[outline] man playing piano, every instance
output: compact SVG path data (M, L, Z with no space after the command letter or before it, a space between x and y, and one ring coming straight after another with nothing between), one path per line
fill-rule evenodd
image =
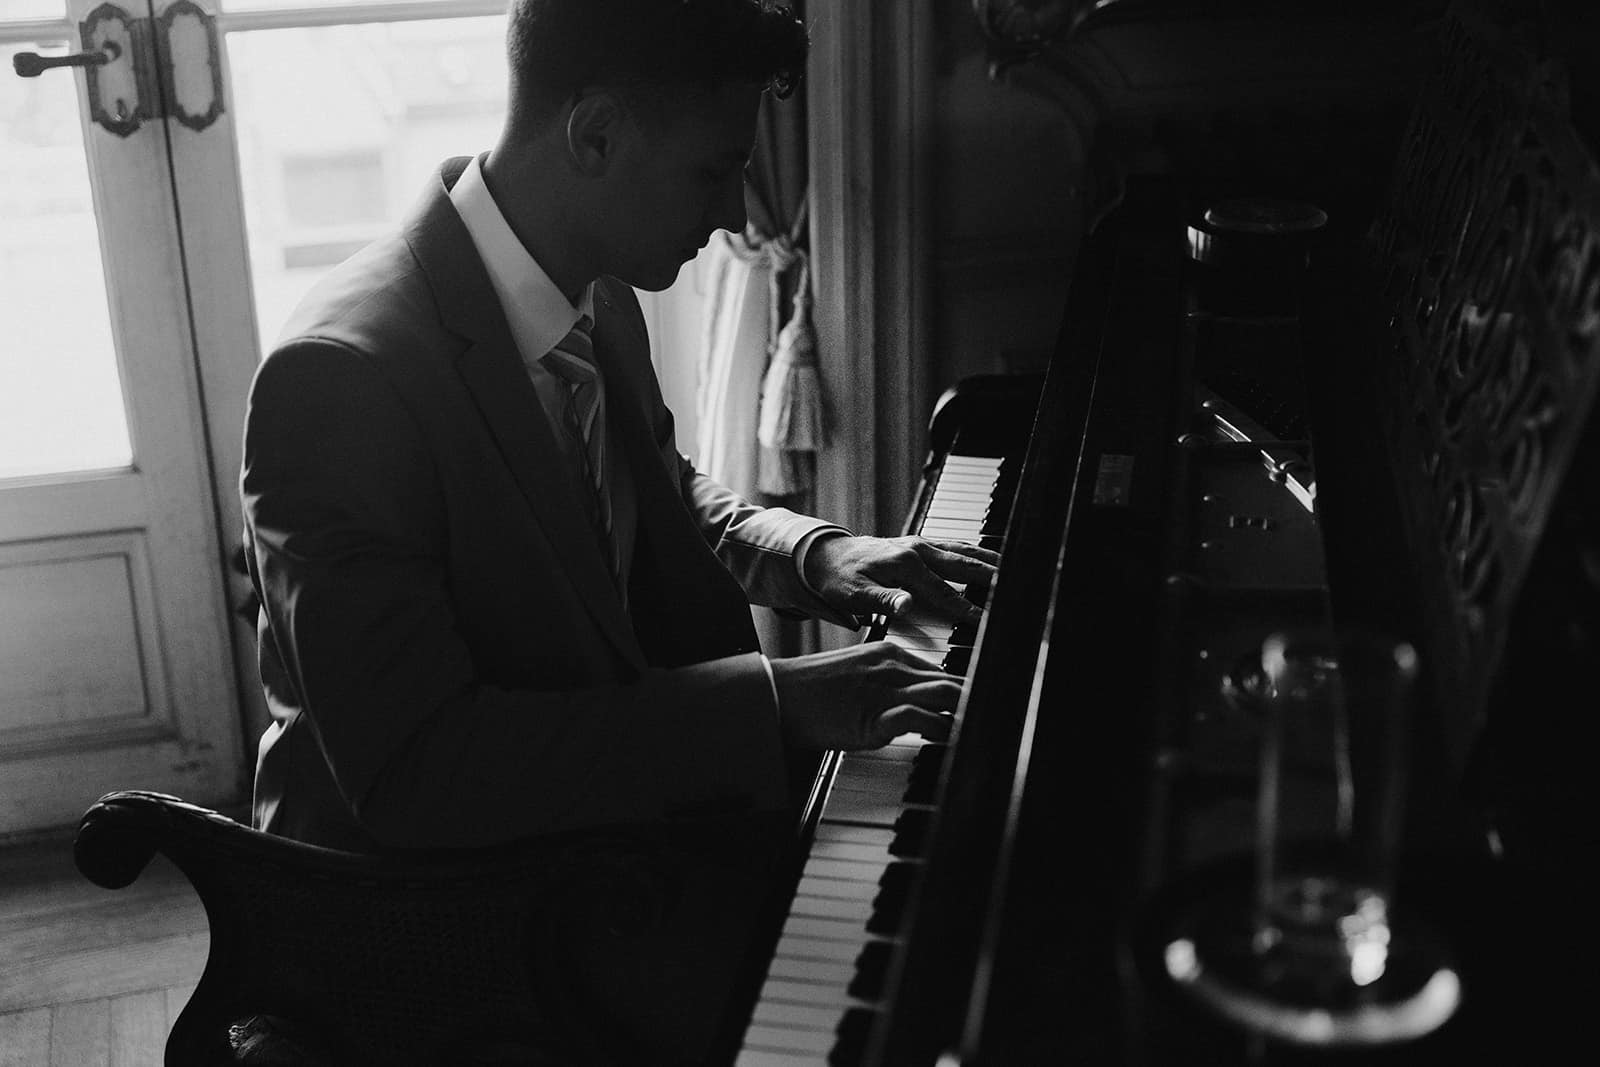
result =
M247 563L260 600L260 672L273 720L259 744L254 806L257 827L313 843L356 851L487 844L555 830L623 823L673 825L694 817L780 811L788 804L787 753L875 747L906 731L942 737L960 692L958 681L886 642L769 662L759 651L747 605L752 601L856 626L855 616L919 608L963 622L977 610L946 585L989 577L995 555L963 544L863 537L783 509L757 509L697 472L677 450L633 288L663 290L717 229L743 230L744 178L762 92L791 90L805 61L806 31L792 15L761 0L516 0L508 17L511 97L502 137L483 155L445 161L401 231L348 260L306 298L259 370L250 395L242 479ZM762 865L724 856L718 862L745 872L690 893L675 932L602 980L620 998L652 1002L633 1024L642 1038L695 1058L759 892Z

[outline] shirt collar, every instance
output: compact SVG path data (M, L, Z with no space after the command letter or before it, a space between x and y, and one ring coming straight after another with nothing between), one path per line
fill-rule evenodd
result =
M593 322L594 282L585 285L575 308L512 231L484 181L479 157L471 160L450 191L450 197L483 262L525 361L536 361L562 340L582 316Z

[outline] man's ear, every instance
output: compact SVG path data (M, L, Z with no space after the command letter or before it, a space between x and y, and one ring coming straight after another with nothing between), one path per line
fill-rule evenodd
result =
M612 90L598 90L579 95L567 116L566 135L568 154L576 169L587 177L602 177L617 155L624 140L635 132L635 119L624 101Z

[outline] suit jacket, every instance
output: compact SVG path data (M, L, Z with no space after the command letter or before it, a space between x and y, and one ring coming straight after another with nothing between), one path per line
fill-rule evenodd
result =
M749 615L749 601L836 618L797 579L791 552L819 520L753 507L696 472L678 452L650 359L647 333L632 289L609 277L597 285L593 347L608 390L608 418L631 471L640 517L625 612L584 509L580 478L564 464L481 261L447 194L467 160L447 161L400 233L371 246L338 269L303 302L254 379L246 421L242 481L247 559L260 601L259 668L273 721L259 744L254 815L258 827L326 846L354 849L479 844L555 829L784 804L784 761L774 702Z

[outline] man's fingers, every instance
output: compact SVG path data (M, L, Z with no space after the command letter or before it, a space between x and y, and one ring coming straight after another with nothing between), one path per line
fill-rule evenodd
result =
M918 604L940 616L956 622L974 620L981 615L981 608L963 597L933 573L925 571L907 583Z
M965 568L964 573L980 576L989 574L1000 563L1001 555L993 550L964 542L940 540L923 540L919 546L935 548L935 553L923 553L925 559L931 564L936 561L946 567ZM949 574L953 579L957 574ZM978 570L973 570L975 564Z
M943 741L948 739L953 721L953 716L939 713L908 705L902 705L887 710L879 714L874 722L868 739L870 747L882 747L900 735L910 733L918 734L931 741Z
M878 587L870 593L881 607L881 612L892 617L897 617L909 610L913 602L913 595L904 589Z
M917 683L901 689L904 699L915 706L934 711L954 711L958 705L962 687L960 682L948 674L940 678Z

